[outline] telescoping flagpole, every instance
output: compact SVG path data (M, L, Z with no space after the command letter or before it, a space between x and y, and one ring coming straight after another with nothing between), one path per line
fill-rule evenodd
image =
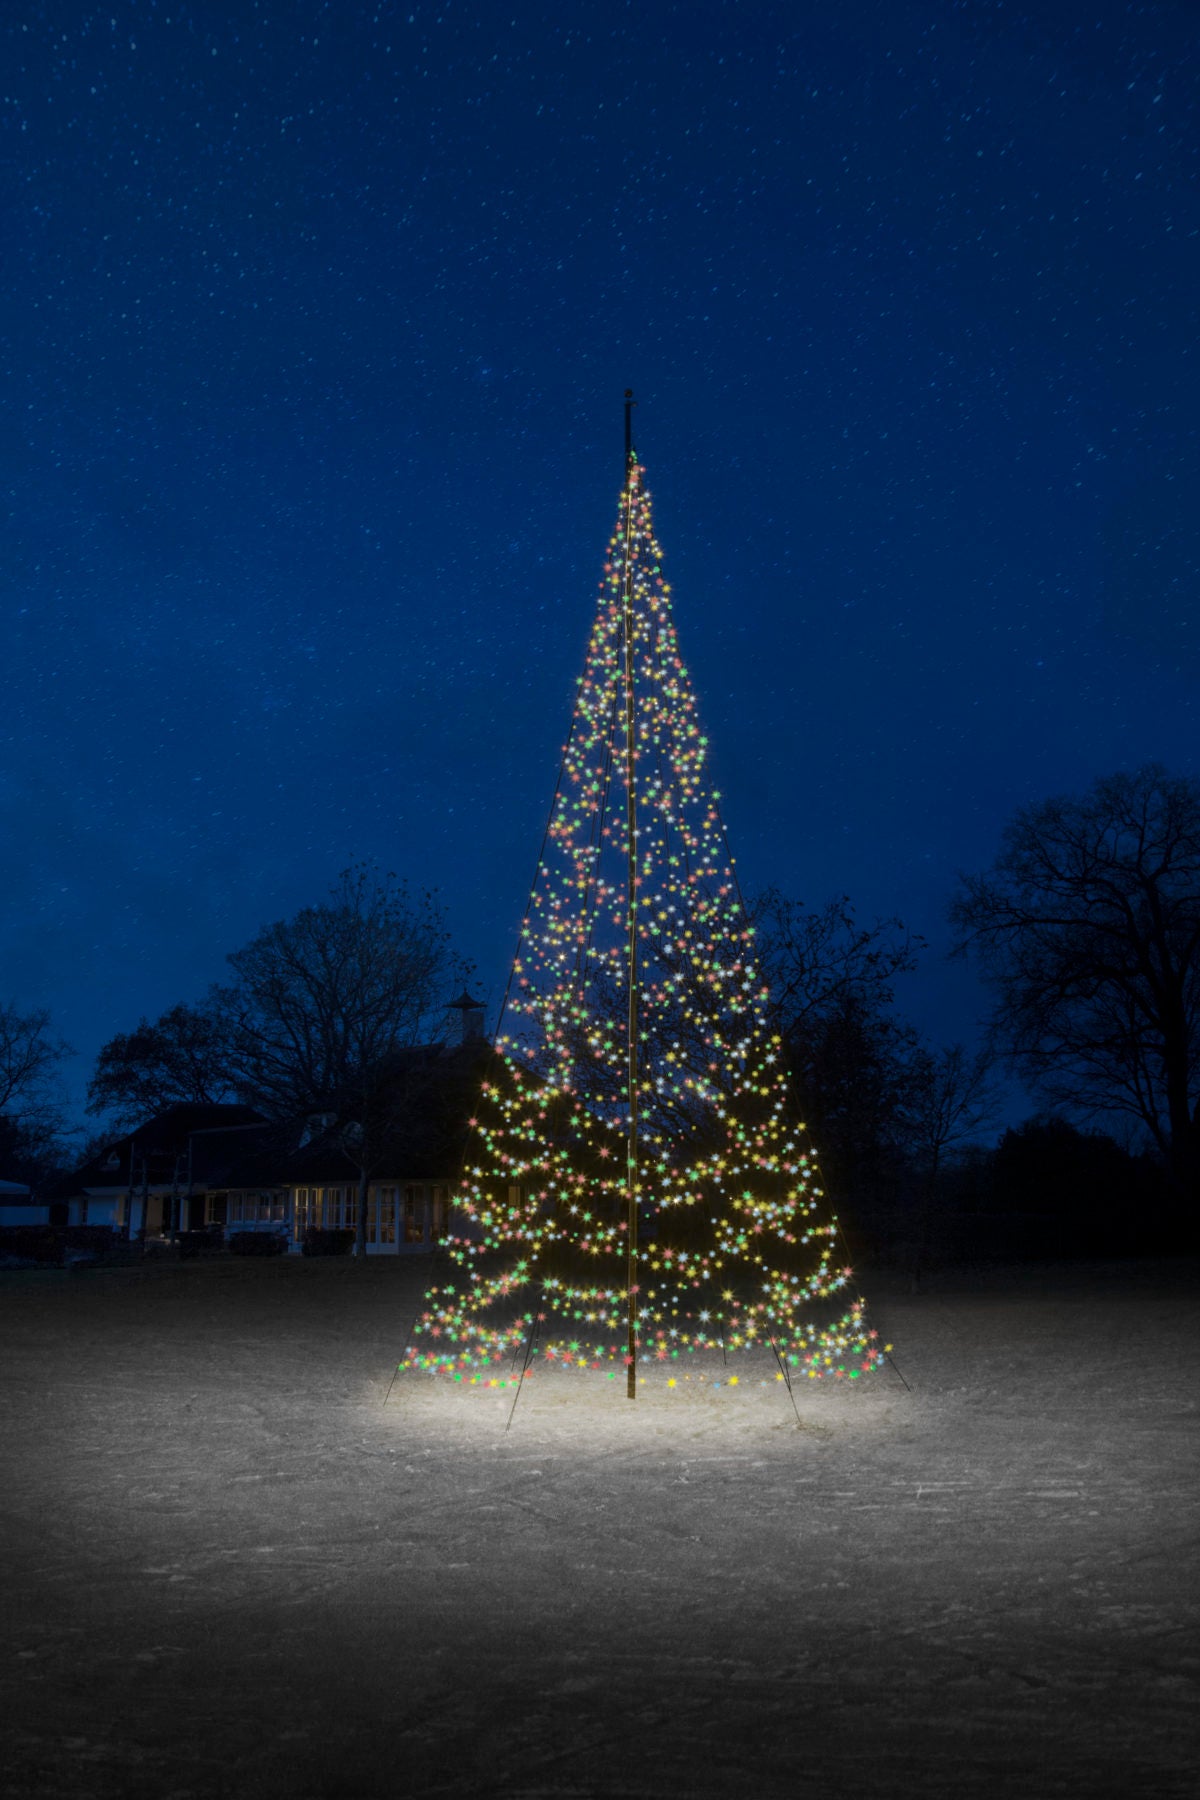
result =
M633 512L638 463L632 442L632 390L626 390L624 401L625 441L624 546L624 646L627 832L628 1103L628 1133L626 1183L627 1205L627 1398L637 1398L638 1299L638 927L637 904L635 707L634 703Z

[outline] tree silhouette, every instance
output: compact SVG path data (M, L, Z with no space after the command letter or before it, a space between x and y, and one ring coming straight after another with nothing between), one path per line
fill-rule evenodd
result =
M4 1174L37 1183L65 1161L74 1132L67 1127L61 1064L73 1054L70 1046L52 1032L49 1011L41 1007L22 1011L14 1002L0 1003L0 1161Z
M88 1113L110 1115L113 1125L125 1129L177 1102L206 1104L234 1099L235 1083L228 1021L220 1008L210 1003L198 1006L182 1003L172 1007L153 1023L143 1018L133 1032L117 1034L101 1048L88 1089Z
M1192 1209L1200 1193L1200 783L1153 765L1101 779L1083 796L1051 799L1020 811L1005 831L1001 852L990 871L964 879L950 916L962 934L958 949L975 953L995 994L994 1033L1020 1074L1057 1106L1087 1117L1122 1114L1136 1121L1163 1155L1179 1199Z

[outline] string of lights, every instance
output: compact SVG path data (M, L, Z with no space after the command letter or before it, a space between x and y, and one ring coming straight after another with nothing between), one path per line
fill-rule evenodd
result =
M668 1386L696 1354L771 1348L790 1387L792 1374L853 1380L883 1363L885 1352L837 1255L837 1219L826 1212L816 1156L803 1124L790 1119L785 1063L725 835L690 677L681 654L644 471L627 437L626 475L556 793L488 1077L481 1090L456 1205L457 1228L446 1244L454 1279L429 1289L402 1366L492 1387L528 1376L540 1364L626 1376L632 1398L638 1362L667 1366Z

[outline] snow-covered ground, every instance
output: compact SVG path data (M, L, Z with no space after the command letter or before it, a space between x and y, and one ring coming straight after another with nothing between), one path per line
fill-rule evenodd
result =
M956 1796L1192 1796L1197 1790L1196 1492L1200 1274L1193 1263L1063 1265L944 1274L915 1297L893 1276L862 1284L898 1367L849 1387L798 1383L795 1412L771 1361L651 1371L636 1403L602 1376L538 1370L505 1430L514 1390L471 1390L404 1375L383 1404L426 1269L289 1260L0 1275L5 1515L6 1799L345 1800L388 1795L840 1800Z

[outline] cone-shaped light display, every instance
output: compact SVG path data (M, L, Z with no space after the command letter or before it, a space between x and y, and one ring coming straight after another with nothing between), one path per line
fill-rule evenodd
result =
M448 1251L453 1273L429 1291L405 1358L408 1366L487 1386L544 1362L616 1374L632 1397L637 1367L769 1345L786 1374L856 1378L884 1358L852 1286L803 1123L791 1116L784 1060L708 770L708 748L680 647L643 469L632 447L560 775L488 1076L478 1098Z

